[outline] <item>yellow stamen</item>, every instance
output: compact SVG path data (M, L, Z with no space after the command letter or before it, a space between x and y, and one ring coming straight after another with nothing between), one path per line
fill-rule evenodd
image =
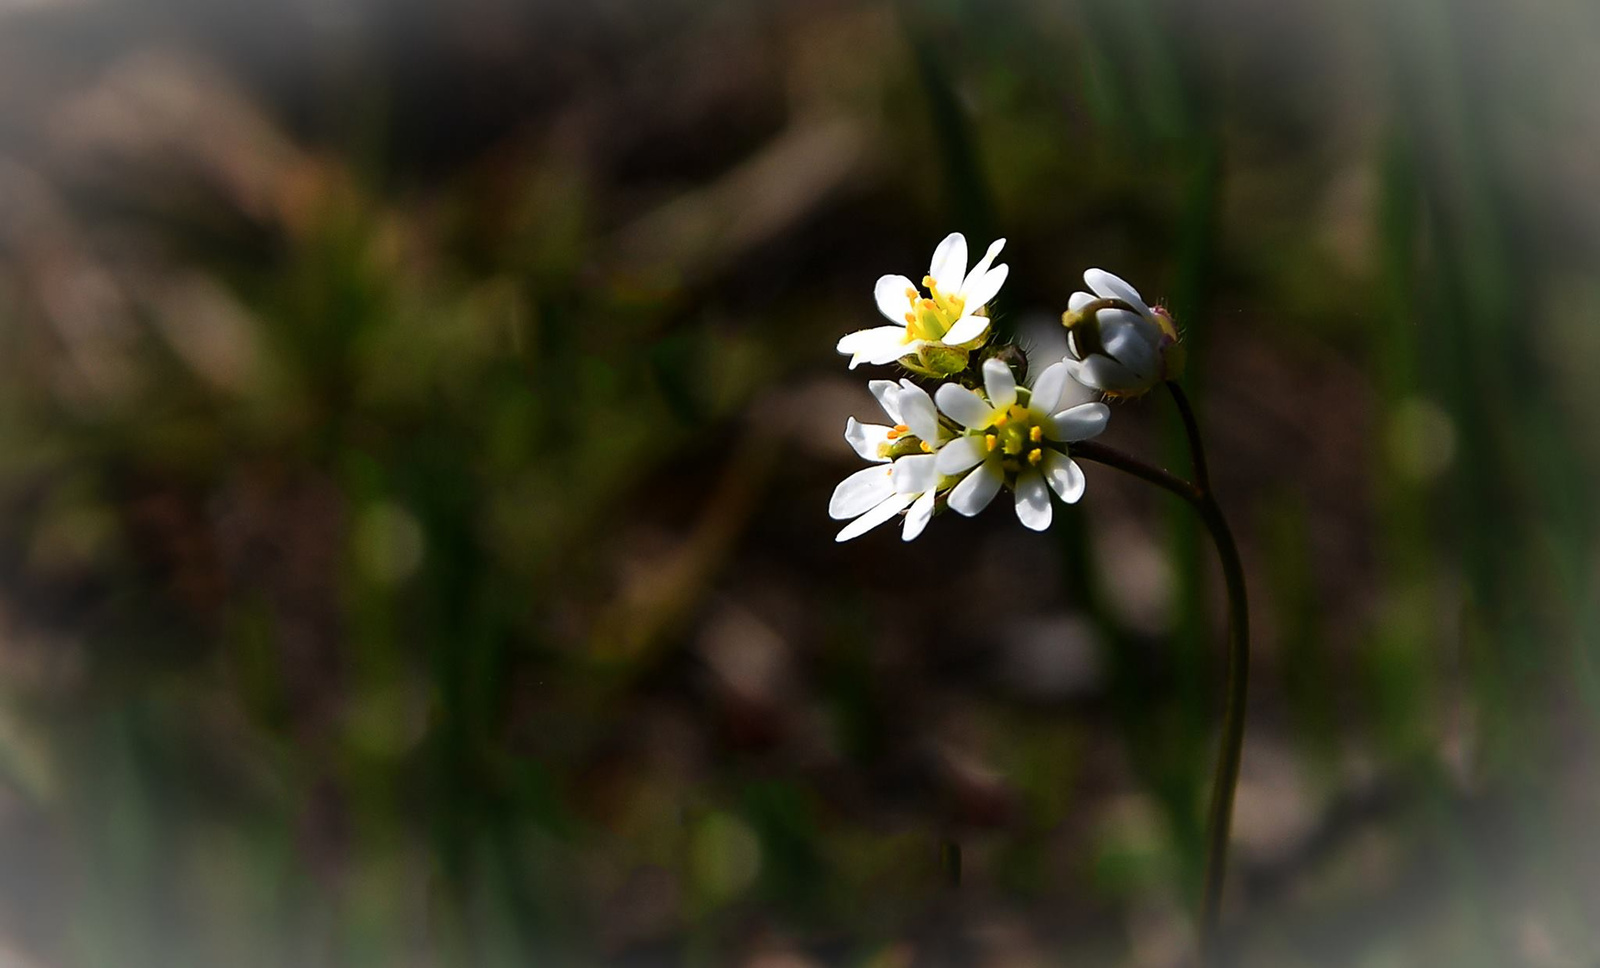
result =
M914 313L910 312L904 313L904 318L908 325L914 325L916 321L916 317Z
M931 275L925 275L922 281L922 285L932 291L936 291L936 285L935 281Z
M937 309L937 304L931 299L924 299L922 302L922 307L930 311L933 311Z
M1035 425L1029 429L1029 438L1032 442L1037 443L1041 441L1043 437L1043 433L1042 426Z
M985 437L985 443L986 451L991 452L995 450L999 443L998 438L995 434L987 434Z
M1004 426L1010 418L1008 413L1003 412L995 418L993 425L997 427Z
M912 287L907 287L905 291L905 295L908 300L914 303L918 296L918 291Z
M1028 452L1028 462L1032 465L1037 466L1043 459L1042 449L1034 448Z
M909 431L909 426L902 424L897 424L887 432L886 437L890 440L894 440L905 434Z
M923 440L920 444L921 450L925 453L932 453L932 448L929 442Z

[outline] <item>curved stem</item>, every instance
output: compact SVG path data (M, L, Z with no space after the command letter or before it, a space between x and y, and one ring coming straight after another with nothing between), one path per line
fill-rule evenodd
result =
M1197 421L1191 405L1185 393L1176 382L1168 381L1166 385L1182 419L1193 465L1195 482L1202 491L1209 493L1210 487L1208 467Z
M1216 938L1234 799L1242 756L1249 663L1249 633L1248 606L1242 566L1233 534L1210 488L1207 463L1197 423L1188 400L1176 383L1167 383L1182 417L1191 453L1196 481L1191 483L1112 448L1090 442L1072 444L1071 455L1116 468L1176 494L1194 507L1205 525L1216 548L1226 588L1229 624L1226 683L1221 744L1206 817L1206 853L1199 932L1202 964L1216 963Z
M1204 498L1200 488L1162 469L1146 463L1119 450L1091 441L1071 443L1069 450L1070 456L1109 466L1127 473L1174 493L1197 508Z
M1216 545L1227 590L1229 614L1229 642L1221 742L1208 811L1206 830L1207 847L1200 927L1201 956L1208 962L1214 957L1234 799L1241 765L1248 683L1249 651L1248 608L1242 567L1231 531L1213 497L1207 492L1201 512Z

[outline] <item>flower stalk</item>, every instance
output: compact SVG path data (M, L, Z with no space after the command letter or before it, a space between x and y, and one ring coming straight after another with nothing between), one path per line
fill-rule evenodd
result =
M1075 445L1074 454L1077 458L1110 466L1176 494L1196 509L1216 548L1226 589L1229 634L1221 743L1208 806L1206 825L1206 853L1199 925L1199 936L1202 964L1216 964L1221 898L1226 875L1227 854L1234 799L1241 765L1249 669L1249 616L1244 574L1233 533L1211 489L1206 455L1193 409L1181 388L1171 381L1166 384L1182 419L1193 466L1193 481L1185 480L1107 446L1089 440Z

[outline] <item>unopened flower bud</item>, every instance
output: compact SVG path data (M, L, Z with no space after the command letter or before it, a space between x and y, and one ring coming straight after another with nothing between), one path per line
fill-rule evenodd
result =
M1180 377L1186 357L1175 323L1165 308L1148 306L1136 290L1117 276L1092 268L1083 276L1093 293L1074 293L1062 321L1068 332L1068 363L1072 376L1081 383L1112 396L1138 396L1160 383Z

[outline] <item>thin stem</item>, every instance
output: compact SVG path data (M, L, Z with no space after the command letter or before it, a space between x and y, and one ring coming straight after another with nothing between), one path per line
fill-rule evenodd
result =
M1168 381L1166 385L1182 419L1193 465L1195 482L1202 491L1209 493L1210 489L1209 475L1205 453L1194 411L1185 393L1176 382Z
M1072 457L1102 464L1125 472L1174 493L1198 509L1203 499L1203 492L1196 486L1164 470L1144 462L1119 450L1091 441L1083 441L1070 444L1070 453Z
M1202 959L1209 964L1214 959L1234 800L1241 765L1248 683L1249 651L1248 608L1243 571L1232 533L1217 503L1208 490L1200 510L1217 548L1226 587L1229 613L1229 642L1221 743L1207 816L1207 848L1200 928Z
M1210 488L1207 461L1192 407L1178 385L1167 383L1183 421L1197 481L1192 483L1107 446L1088 441L1072 444L1071 455L1121 470L1178 495L1197 510L1216 547L1226 588L1229 623L1229 642L1221 745L1208 808L1206 828L1206 855L1199 932L1202 964L1216 964L1216 939L1233 806L1242 756L1249 659L1248 606L1242 566L1233 534Z

